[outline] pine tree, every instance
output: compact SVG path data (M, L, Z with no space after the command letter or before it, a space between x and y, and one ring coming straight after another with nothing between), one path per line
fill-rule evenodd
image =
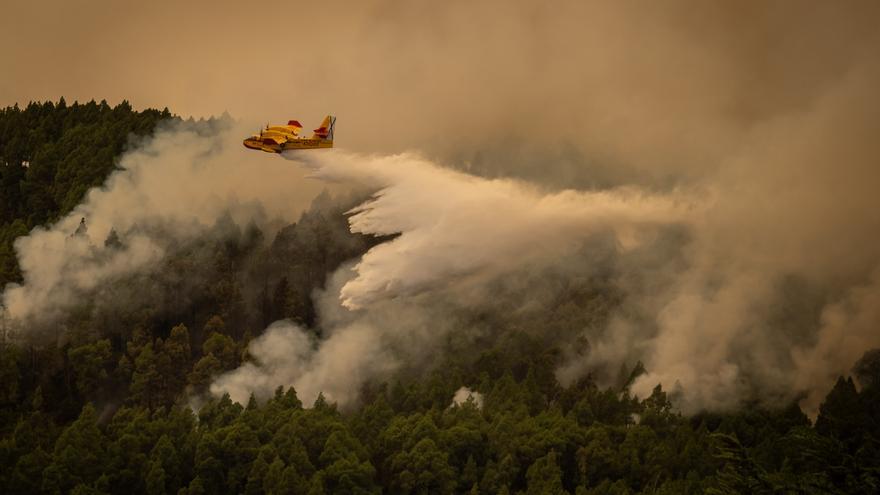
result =
M568 493L563 489L562 482L562 473L557 462L557 454L551 450L547 455L536 460L529 468L526 474L528 495L550 495L563 494Z
M153 343L148 343L143 347L135 360L131 386L131 396L134 401L145 406L150 409L157 407L161 403L163 388L162 383L164 378L160 372L160 367L159 359L153 348Z

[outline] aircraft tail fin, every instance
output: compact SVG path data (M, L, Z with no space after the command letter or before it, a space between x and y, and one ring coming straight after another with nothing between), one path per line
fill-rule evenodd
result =
M320 126L316 129L314 129L313 139L333 140L334 131L335 123L336 118L328 114L323 120Z

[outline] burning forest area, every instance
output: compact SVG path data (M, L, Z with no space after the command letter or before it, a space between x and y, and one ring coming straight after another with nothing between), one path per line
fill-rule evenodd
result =
M880 144L879 8L873 2L561 2L551 10L536 2L342 2L295 13L244 19L236 2L69 4L18 5L0 24L0 65L12 71L0 89L0 479L3 493L151 494L623 494L876 493L880 488ZM22 48L12 40L45 32Z

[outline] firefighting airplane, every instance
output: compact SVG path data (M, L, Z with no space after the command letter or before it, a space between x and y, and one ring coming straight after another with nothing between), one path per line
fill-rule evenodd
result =
M335 117L327 115L318 128L314 130L310 138L298 136L302 126L297 120L290 120L287 125L275 126L268 126L259 133L248 138L243 141L244 146L251 149L272 153L280 153L284 151L309 149L332 148L334 135Z

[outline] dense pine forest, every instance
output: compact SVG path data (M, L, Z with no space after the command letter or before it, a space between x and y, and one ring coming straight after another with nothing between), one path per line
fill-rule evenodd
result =
M297 222L270 230L224 217L195 242L178 245L147 275L113 281L103 292L133 302L116 307L86 299L52 331L31 339L26 329L4 326L0 351L0 480L3 493L154 494L248 493L259 494L385 493L590 494L877 493L880 489L880 350L869 350L832 389L813 421L794 403L772 407L755 402L731 411L682 416L674 406L674 398L658 386L649 398L635 398L628 387L644 370L642 363L621 363L618 379L609 387L588 376L563 387L555 377L562 353L540 337L543 331L564 332L588 319L605 319L617 296L597 282L571 286L554 308L554 321L527 323L473 313L494 329L475 346L450 339L432 363L403 370L387 381L363 386L357 406L341 408L323 397L304 405L293 387L280 387L271 399L239 403L207 393L213 378L250 360L248 344L273 322L286 319L310 329L319 340L314 293L327 285L329 273L387 239L350 233L346 213L364 198L324 195L318 196ZM126 101L112 108L105 101L68 104L63 100L0 110L0 283L20 282L13 240L66 214L119 167L118 157L163 126L182 120L165 110L134 111ZM104 245L127 242L111 231Z
M63 97L59 102L31 103L23 110L16 106L0 110L0 226L0 281L4 285L20 277L12 246L15 237L25 235L34 227L56 220L60 215L69 211L80 202L88 189L100 185L115 168L115 159L128 144L151 133L157 124L172 117L167 108L162 111L150 109L140 112L133 111L129 103L124 101L115 107L110 107L106 101L67 105Z

